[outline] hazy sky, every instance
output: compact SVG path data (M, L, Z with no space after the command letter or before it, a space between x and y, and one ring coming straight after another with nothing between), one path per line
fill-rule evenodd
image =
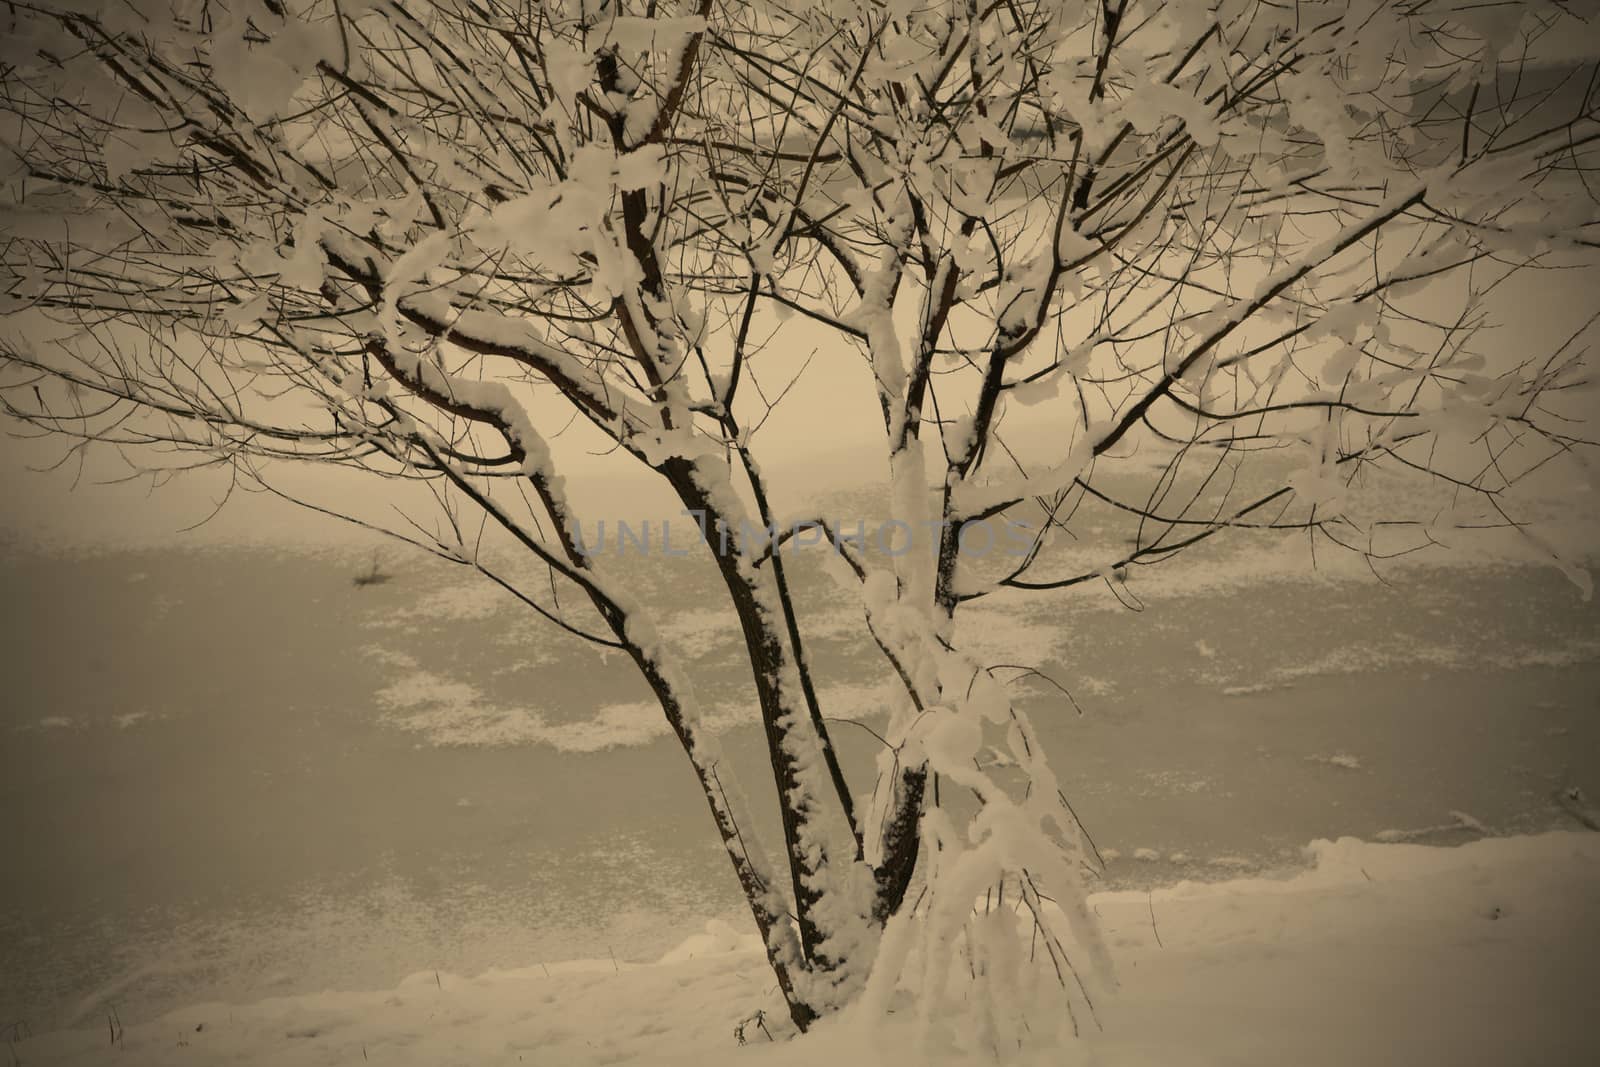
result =
M128 472L110 452L42 474L28 468L51 464L63 452L60 442L0 438L0 531L55 543L117 543L314 542L371 541L371 535L265 495L237 492L222 512L197 531L181 532L210 515L228 488L226 472L212 471L183 475L151 493L147 481L103 484ZM783 323L757 365L766 395L775 396L809 357L810 364L754 438L755 451L772 485L775 508L782 514L799 508L820 490L837 485L854 486L880 481L885 475L881 424L869 371L859 354L815 324L794 316ZM1600 268L1528 272L1495 293L1490 308L1500 326L1480 346L1522 358L1554 346L1600 306ZM554 444L571 492L585 519L674 517L678 506L655 477L625 455L590 455L602 445L599 435L579 425ZM358 473L281 467L282 484L328 505L356 503L363 515L395 521L396 484ZM1063 407L1011 408L1006 431L1013 441L1056 442L1063 432ZM1600 422L1600 394L1592 390L1585 402L1589 418ZM431 516L426 499L413 496L412 516Z
M189 472L151 492L148 478L115 484L127 475L127 467L111 449L94 448L84 462L72 460L54 470L42 471L62 457L64 440L24 440L13 436L0 440L0 529L49 541L130 542L302 541L371 536L263 493L236 492L216 518L188 534L180 530L207 517L227 494L231 476L224 470ZM795 507L818 490L836 484L857 485L882 476L871 463L882 463L882 449L872 450L883 434L869 371L860 357L823 328L802 319L790 319L765 355L761 386L775 397L810 356L812 362L752 440L760 463L772 479L779 507ZM655 477L626 455L602 453L604 442L580 421L553 443L575 502L595 517L675 516L677 506ZM408 488L361 473L279 464L276 479L324 504L359 501L365 515L393 515L389 501L407 499ZM544 429L569 422L564 412ZM413 514L428 513L425 496Z

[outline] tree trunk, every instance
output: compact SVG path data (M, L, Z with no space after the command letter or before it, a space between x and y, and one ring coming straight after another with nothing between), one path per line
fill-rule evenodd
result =
M720 537L719 529L743 532L749 517L724 495L708 489L706 472L686 461L669 469L668 476L686 507L705 516L707 538L743 636L777 791L801 954L811 981L799 983L790 1001L791 1013L800 1029L843 1000L866 977L878 932L902 899L916 860L916 817L920 813L921 789L900 790L907 803L896 806L893 831L885 837L887 861L875 872L863 861L842 777L830 755L826 732L810 707L806 666L790 644L790 605L773 569L761 566L739 537Z

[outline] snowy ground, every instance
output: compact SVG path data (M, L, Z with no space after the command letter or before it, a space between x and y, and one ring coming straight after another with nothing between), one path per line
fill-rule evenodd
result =
M1004 1063L1123 1065L1535 1065L1557 1067L1600 1064L1600 1028L1593 1020L1600 980L1600 834L1576 832L1487 840L1452 849L1343 840L1310 845L1315 865L1291 878L1179 884L1152 892L1106 892L1091 898L1114 956L1121 988L1099 1008L1103 1028L1070 1046L1005 1056ZM700 1067L959 1062L932 1049L910 1054L913 1026L899 1018L868 1020L847 1014L799 1040L771 1043L754 1027L744 1048L733 1039L737 1021L771 1001L772 980L752 939L717 924L655 964L569 963L464 978L427 972L381 992L332 992L234 1005L196 1005L145 1024L51 1033L15 1041L10 1062L31 1067L49 1064L208 1065L406 1064L475 1067L523 1063L580 1067L611 1063L694 1064Z

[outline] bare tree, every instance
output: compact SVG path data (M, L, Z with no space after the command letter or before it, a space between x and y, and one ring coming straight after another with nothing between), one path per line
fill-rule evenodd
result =
M1077 956L1105 964L1081 904L1080 875L1093 859L1024 718L987 666L956 648L953 622L962 606L1005 589L1058 589L1121 576L1232 529L1285 530L1377 557L1423 541L1439 515L1363 515L1355 495L1368 471L1389 466L1440 482L1509 524L1505 487L1548 460L1587 446L1570 391L1586 383L1581 333L1553 352L1486 351L1484 296L1517 270L1571 262L1595 243L1588 168L1600 126L1594 61L1534 62L1587 27L1556 4L1052 2L1044 0L759 3L186 0L133 4L11 4L3 102L5 209L0 397L15 420L74 442L159 447L263 481L279 461L335 464L433 488L439 520L392 533L496 580L556 627L624 653L651 688L695 772L798 1029L862 993L884 998L918 958L929 1005L962 932L976 974L974 899L988 887L1023 915L1021 956L1052 972L1075 1010L1093 988ZM782 544L750 435L778 400L760 378L799 373L784 340L800 318L863 361L881 413L891 515L905 550L881 551L817 520L861 588L864 626L904 693L870 811L857 811L830 738ZM625 587L585 545L549 440L575 418L652 473L697 517L740 631L783 819L778 859L764 853L685 677ZM1086 568L1062 567L1049 542L1086 505L1128 517L1128 550ZM546 571L537 588L494 569L468 531L486 520ZM1299 450L1302 468L1269 492L1243 495L1239 471L1263 451ZM1029 533L1021 553L984 563L962 547L1001 520ZM1108 476L1135 445L1166 457L1135 498ZM999 782L972 759L991 735L1008 745L1024 785ZM940 785L977 796L977 814L959 820L940 801Z

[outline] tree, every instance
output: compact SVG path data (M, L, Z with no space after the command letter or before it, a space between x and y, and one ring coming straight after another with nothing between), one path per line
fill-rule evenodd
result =
M432 488L437 515L391 533L496 580L556 627L623 653L652 689L697 778L798 1029L863 993L882 999L920 958L926 1011L947 978L941 952L966 931L970 972L990 971L990 1024L1008 1017L998 938L1014 937L1079 1007L1092 987L1078 955L1104 962L1081 902L1080 874L1093 858L1028 726L993 672L955 647L953 621L964 605L1009 589L1066 589L1157 563L1231 529L1285 530L1379 558L1425 540L1448 516L1363 513L1359 490L1369 472L1390 467L1438 482L1511 524L1505 489L1526 471L1593 445L1581 436L1582 331L1554 351L1485 354L1483 297L1516 271L1571 262L1595 246L1588 166L1600 128L1594 61L1533 62L1585 27L1557 4L972 1L815 3L189 0L127 4L12 4L3 96L7 227L0 394L11 417L72 442L175 449L180 463L225 464L262 483L281 462L334 464ZM768 857L700 719L693 691L642 609L585 539L550 438L573 419L659 479L700 525L743 640L781 813L782 849ZM773 405L760 376L800 372L783 342L802 322L860 360L881 412L891 536L864 541L832 523L777 524L751 435ZM782 549L801 532L823 537L860 587L864 627L903 691L869 811L858 811L831 741ZM1125 554L1064 570L1050 546L1083 506L1110 509L1131 523ZM548 574L537 589L494 569L469 534L475 519L495 527ZM1264 453L1289 449L1305 462L1270 493L1240 496L1238 473ZM1106 477L1135 446L1165 457L1136 499ZM1020 929L971 909L988 886L1030 918ZM1010 781L973 760L995 738L1020 768ZM1015 555L974 551L996 522L1019 541ZM941 801L941 788L978 798L970 815Z

